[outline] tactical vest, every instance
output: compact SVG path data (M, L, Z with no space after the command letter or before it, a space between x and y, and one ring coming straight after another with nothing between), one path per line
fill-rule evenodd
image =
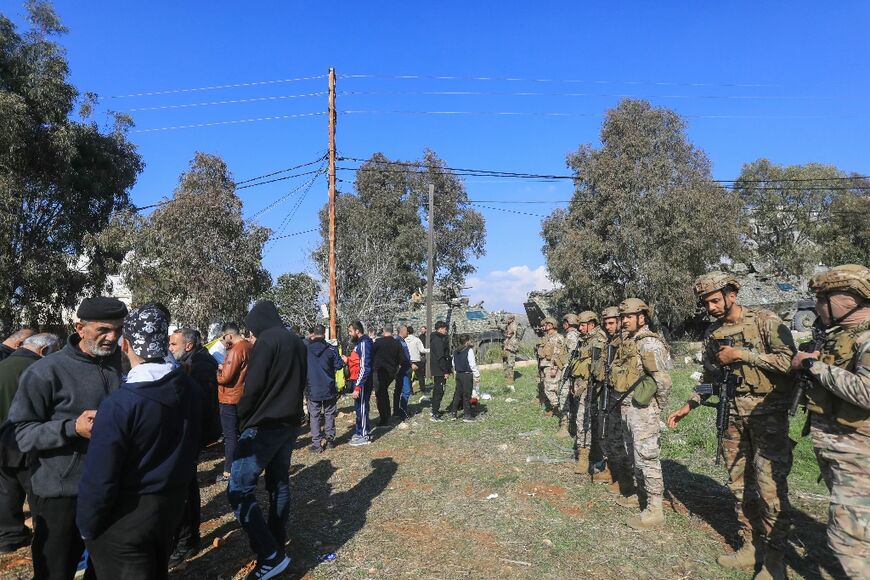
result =
M614 391L622 393L628 391L645 373L644 368L651 365L641 359L641 354L637 347L637 342L642 339L652 337L661 340L659 335L644 327L632 337L622 339L611 367L611 378ZM654 356L651 352L644 356ZM655 367L654 360L651 366Z
M870 412L840 398L823 387L813 383L806 393L807 401L807 408L810 412L826 416L845 426L855 429L870 420ZM843 369L855 373L855 356L857 352L857 337L861 334L870 330L870 320L865 322L851 329L835 332L828 336L820 352L820 361Z
M713 339L733 338L733 348L750 351L760 355L768 352L769 337L765 336L766 332L763 327L767 320L776 316L773 312L763 310L755 311L743 306L743 318L741 322L734 324L720 325L709 334L707 348L707 356L714 365L716 349ZM740 394L750 393L756 395L763 395L776 390L781 392L791 390L794 380L790 375L768 373L744 361L736 361L730 365L734 373L743 379L737 389Z
M572 377L580 379L587 382L591 374L592 356L591 345L590 343L591 333L580 337L578 345L578 355L573 365L572 372Z

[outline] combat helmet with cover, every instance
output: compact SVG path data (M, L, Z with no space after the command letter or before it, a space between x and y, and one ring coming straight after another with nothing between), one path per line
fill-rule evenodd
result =
M733 286L735 290L740 290L740 284L734 275L727 272L717 271L713 271L697 277L692 288L697 299L714 292L721 291L728 285Z
M598 323L598 317L596 313L592 311L588 310L580 313L578 317L579 323L585 323L594 322Z
M542 327L546 324L551 324L552 326L556 327L558 323L557 322L555 318L551 316L547 316L541 321L541 325Z
M861 265L853 264L847 264L832 268L824 272L815 274L810 280L808 286L810 291L817 294L824 294L835 291L843 291L855 294L866 300L870 300L870 269Z
M618 310L620 315L625 314L633 314L644 313L648 315L650 312L649 306L644 301L637 298L627 298L619 304Z
M616 306L610 306L606 308L601 312L601 319L604 320L610 318L619 318L619 308Z
M578 319L577 315L572 313L568 313L563 316L562 320L567 323L571 326L578 326L580 321Z

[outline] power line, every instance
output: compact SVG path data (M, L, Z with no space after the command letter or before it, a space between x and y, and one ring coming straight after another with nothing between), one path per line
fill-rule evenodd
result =
M326 78L326 75L315 75L317 76L300 77L284 79L278 79L259 81L227 84L188 88L161 90L128 94L109 96L110 99L141 97L194 92L235 88L278 84L302 81L314 80Z
M864 97L835 96L827 95L708 95L672 94L649 95L626 93L561 92L519 91L482 91L456 90L454 91L346 91L338 94L342 96L460 96L531 97L571 97L584 98L588 97L658 99L742 100L836 100L863 99Z
M317 229L310 229L302 231L286 234L279 236L271 237L266 241L273 241L285 238L306 234L316 232L319 230Z
M289 192L275 200L268 205L251 215L249 219L254 219L267 212L291 197L294 194L304 188L310 187L319 175L323 173L323 164L318 170L309 173L315 173L315 175L305 183L298 186Z
M133 133L145 133L174 130L209 127L215 126L241 124L246 123L308 117L327 115L325 111L314 112L294 114L266 117L244 119L193 124L172 126L144 129L134 130Z
M325 157L325 153L315 160L272 172L251 178L235 182L236 187L237 186L261 179L302 168L303 167L310 166L322 161Z
M584 84L605 85L615 84L630 85L677 86L706 87L714 87L719 86L749 88L762 88L775 87L780 85L761 83L713 83L691 82L660 81L626 80L580 79L529 78L486 76L427 75L351 74L345 74L337 77L343 79L382 79L405 80L461 80L515 82Z
M249 184L241 186L236 188L238 190L264 185L271 183L292 179L303 176L318 173L322 173L322 168L310 171L309 171L267 180Z
M326 92L317 92L289 95L272 96L251 98L215 101L195 103L179 104L132 108L126 110L129 112L141 112L162 110L179 109L206 106L247 103L269 101L276 101L297 98L313 97L326 95Z
M568 112L511 111L469 111L449 110L437 111L403 110L345 110L340 113L351 115L369 114L374 115L423 115L446 116L494 116L517 117L531 116L552 117L603 117L606 113ZM732 120L736 119L755 120L800 120L823 119L861 119L870 118L870 116L854 114L848 115L754 115L732 114L681 114L681 117L696 119L713 119Z
M551 216L546 215L527 212L505 208L495 207L485 205L475 202L468 202L472 205L486 209L500 211L510 213L530 216L542 218L546 218Z
M322 166L320 171L315 175L305 184L299 197L296 202L280 224L275 234L279 236L295 216L299 208L304 201L308 193L311 189L314 183L322 172Z

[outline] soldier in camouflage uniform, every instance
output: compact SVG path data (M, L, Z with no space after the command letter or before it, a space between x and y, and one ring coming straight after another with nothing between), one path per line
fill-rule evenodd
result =
M568 425L569 425L572 409L576 407L577 398L574 394L575 374L572 369L568 369L562 373L565 377L564 383L561 387L561 398L568 399L565 403L566 413L566 420L561 421L560 425L560 429L557 436L561 438L566 438L570 437ZM566 349L570 358L580 348L581 342L581 334L579 328L579 321L577 315L570 313L563 316L562 323L563 329L565 333L564 337ZM572 365L576 368L576 364Z
M559 418L560 424L567 419L567 393L560 393L562 371L567 364L568 354L564 339L556 330L556 319L547 316L542 323L545 333L544 338L538 349L539 366L543 380L543 391L552 413Z
M589 311L583 311L577 318L579 325L580 335L578 360L573 369L574 380L572 394L574 398L576 407L576 436L577 462L574 472L578 474L587 475L589 471L589 458L593 433L591 426L589 432L584 432L584 425L586 421L586 408L587 396L594 396L594 392L587 390L594 387L592 370L600 358L606 341L606 336L598 327L598 318L595 312ZM595 401L590 401L590 412L594 409Z
M604 433L599 443L604 457L604 469L593 475L592 482L609 484L608 492L617 495L624 493L629 496L633 487L633 475L630 460L626 454L622 432L622 422L619 408L607 414ZM604 345L596 363L593 367L593 374L597 382L608 389L608 407L613 405L617 397L613 389L608 361L612 362L618 349L621 339L618 307L612 306L603 310L601 314L602 325L597 332L604 335ZM598 421L602 420L603 414L599 412Z
M629 518L628 525L636 530L648 530L660 527L664 524L662 505L664 488L660 458L660 410L666 407L672 384L669 372L672 366L669 350L661 338L648 327L650 309L641 299L629 298L620 303L619 310L623 333L622 340L612 366L613 388L623 401L620 407L626 453L633 457L634 475L639 488L645 492L646 506L640 514ZM616 500L619 505L630 507L640 507L640 498L636 495Z
M517 335L518 329L514 314L507 314L504 320L503 333L503 370L508 386L513 387L514 383L516 356L519 347L519 343Z
M715 320L705 332L703 343L704 383L714 383L720 380L725 370L730 369L740 380L730 406L728 428L723 437L723 453L728 475L728 487L734 492L742 546L737 552L721 555L716 561L725 568L754 571L759 562L764 562L757 578L784 578L785 572L782 561L790 528L787 476L791 470L793 441L789 438L787 413L793 396L793 379L789 366L796 349L790 331L772 311L743 307L736 301L740 285L732 274L715 271L698 277L694 285L694 295ZM674 429L679 421L707 399L694 392L687 403L668 417L668 425ZM720 346L720 341L730 340L734 346Z
M850 578L870 578L870 269L859 265L843 265L813 276L809 284L810 290L816 293L816 309L829 331L820 350L813 353L798 352L792 361L792 368L808 375L813 382L805 395L813 444L823 477L830 491L827 534L829 546Z

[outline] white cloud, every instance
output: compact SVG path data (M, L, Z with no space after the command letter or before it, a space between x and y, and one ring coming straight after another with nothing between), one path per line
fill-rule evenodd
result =
M531 270L527 265L511 267L503 271L498 270L490 272L478 277L469 278L466 282L469 287L468 292L472 302L483 300L485 307L489 310L504 310L516 312L523 312L523 303L531 290L548 290L554 288L554 284L547 277L546 269L543 265Z

